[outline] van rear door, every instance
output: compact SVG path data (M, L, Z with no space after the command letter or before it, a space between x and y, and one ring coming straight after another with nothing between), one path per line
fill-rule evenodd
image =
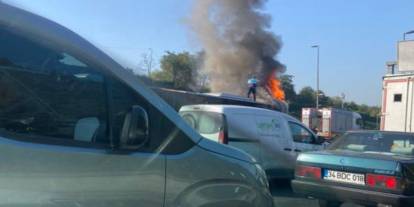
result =
M226 117L228 128L228 135L229 145L233 146L242 150L248 153L254 157L257 161L261 163L263 159L262 156L262 152L260 140L257 134L257 129L255 126L255 119L253 115L249 113L236 113L232 112L230 113L226 113Z

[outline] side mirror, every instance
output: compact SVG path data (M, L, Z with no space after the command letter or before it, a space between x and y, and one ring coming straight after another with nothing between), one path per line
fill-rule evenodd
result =
M322 144L327 141L326 140L325 138L321 136L317 136L315 142L315 144Z
M120 140L120 147L123 149L127 149L131 150L139 148L147 142L149 138L149 120L148 115L143 107L137 106L132 106L131 111L126 114L124 119L124 123L122 128Z

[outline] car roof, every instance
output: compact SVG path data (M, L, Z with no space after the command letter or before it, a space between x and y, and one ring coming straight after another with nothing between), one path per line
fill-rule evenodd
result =
M282 116L288 120L288 121L299 122L301 122L299 120L285 113L273 110L256 107L247 106L233 105L208 104L198 104L194 105L190 105L182 106L180 109L181 112L186 111L204 111L220 113L233 112L240 112L241 109L245 112L254 112L255 114L266 115L270 113L275 114Z
M180 111L199 110L217 112L222 113L226 112L243 110L246 111L263 112L267 113L272 112L281 113L279 112L267 109L255 107L247 106L235 105L231 105L211 104L197 104L195 105L190 105L182 106L180 110Z
M393 131L376 130L354 130L350 131L347 131L347 133L377 133L390 134L399 135L397 134L406 135L413 135L414 137L414 133L410 132Z

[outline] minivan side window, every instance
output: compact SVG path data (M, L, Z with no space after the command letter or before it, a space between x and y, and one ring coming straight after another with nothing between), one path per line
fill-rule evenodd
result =
M294 142L305 143L313 143L315 138L312 133L303 126L299 124L293 122L289 122L289 126L293 139Z
M0 31L0 133L13 133L12 137L22 137L41 142L51 138L71 142L108 144L106 129L107 125L106 96L104 76L67 53L54 51L27 39L1 29Z
M195 143L159 110L120 80L97 70L67 52L57 50L0 28L0 136L32 142L85 147L108 147L113 148L117 146L126 121L125 116L131 111L133 106L139 106L145 110L149 118L149 139L140 149L131 149L135 151L175 154L183 152L191 148Z

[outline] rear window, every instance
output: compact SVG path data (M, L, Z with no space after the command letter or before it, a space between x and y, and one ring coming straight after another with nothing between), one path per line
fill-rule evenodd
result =
M206 134L217 134L223 129L224 123L223 115L219 113L211 112L191 111L188 111L184 112L180 112L180 114L187 123L199 133L203 135Z
M341 137L337 141L330 145L329 150L343 150L356 151L366 153L373 153L394 154L401 155L414 156L414 135L407 133L400 133L378 132L367 133L367 132L355 132L351 133L348 133Z

